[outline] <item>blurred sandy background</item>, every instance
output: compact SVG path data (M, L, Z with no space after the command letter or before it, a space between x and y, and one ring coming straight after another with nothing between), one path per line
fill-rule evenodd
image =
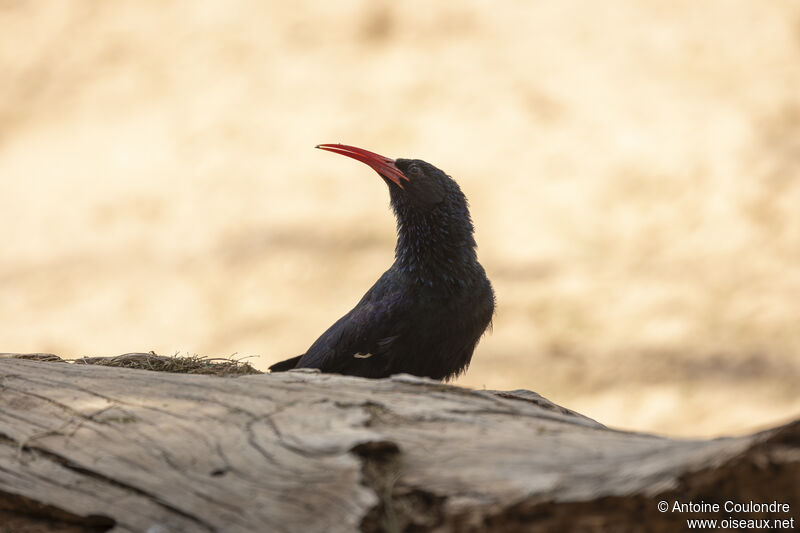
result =
M53 352L65 357L144 351L249 357L260 369L281 358L302 353L327 326L352 307L392 260L395 229L384 184L365 165L313 149L320 142L346 142L393 157L419 157L456 176L471 201L481 259L495 285L499 304L492 334L483 340L461 385L502 389L529 388L611 425L677 435L712 435L756 430L800 413L800 1L500 2L335 2L87 1L44 2L0 1L0 204L2 208L0 279L0 351Z

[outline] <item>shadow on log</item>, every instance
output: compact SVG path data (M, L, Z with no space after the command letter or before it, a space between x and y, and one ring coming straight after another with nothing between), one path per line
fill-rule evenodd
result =
M800 509L800 421L754 435L716 440L679 440L613 430L528 391L475 391L404 375L378 381L306 372L245 376L234 379L71 364L0 358L0 531L227 532L284 531L427 531L450 532L517 531L685 531L687 519L738 519L796 520ZM673 503L778 502L791 505L791 513L659 512L661 500Z

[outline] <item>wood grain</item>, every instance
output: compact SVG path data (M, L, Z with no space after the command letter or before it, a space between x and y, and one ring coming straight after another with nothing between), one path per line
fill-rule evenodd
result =
M800 510L800 421L755 435L718 440L677 440L615 430L552 403L530 391L475 391L404 375L382 381L305 372L225 378L0 358L0 508L38 520L72 523L82 531L142 532L193 531L201 532L411 530L462 531L533 531L550 529L631 530L646 519L654 531L675 529L679 516L656 511L659 499L704 497L708 501L757 493L761 500L790 501Z

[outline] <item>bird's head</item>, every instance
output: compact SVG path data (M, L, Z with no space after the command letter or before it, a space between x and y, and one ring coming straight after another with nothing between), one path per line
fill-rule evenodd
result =
M441 170L424 161L416 159L393 159L356 147L339 144L321 144L317 148L347 156L367 164L377 172L389 187L392 207L397 217L398 225L398 239L396 249L396 257L401 266L430 282L433 272L446 277L459 267L470 268L477 264L472 224L466 199L457 183Z
M389 186L393 206L397 209L401 206L422 211L428 211L443 203L463 203L463 195L455 181L441 170L422 160L400 158L395 160L360 148L339 144L320 144L317 148L347 156L362 162L374 169Z

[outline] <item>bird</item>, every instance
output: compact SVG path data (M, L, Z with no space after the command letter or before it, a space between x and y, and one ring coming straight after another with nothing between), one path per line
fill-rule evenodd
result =
M349 157L366 164L376 171L389 188L390 204L397 222L397 237L394 262L364 295L355 307L330 326L305 353L272 365L269 371L280 372L295 369L317 369L324 373L334 373L370 378L383 378L402 373L448 381L462 374L470 364L476 344L491 325L495 307L495 295L491 283L477 257L474 229L466 198L456 181L435 166L420 159L392 159L361 148L342 144L319 144L316 148Z

